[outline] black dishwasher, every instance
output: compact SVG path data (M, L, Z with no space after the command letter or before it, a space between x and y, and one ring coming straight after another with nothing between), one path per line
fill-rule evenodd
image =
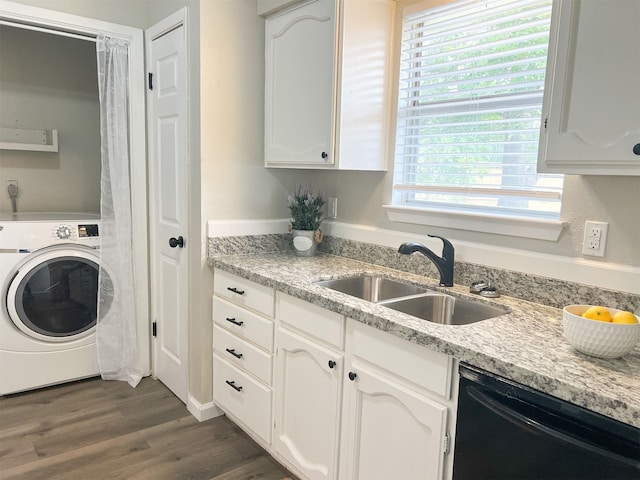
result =
M453 480L462 480L634 480L640 480L640 429L612 419L500 377L461 363L459 400L454 458Z

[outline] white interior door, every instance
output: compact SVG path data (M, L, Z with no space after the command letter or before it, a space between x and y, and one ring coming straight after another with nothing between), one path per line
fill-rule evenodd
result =
M150 172L151 252L152 317L155 324L155 338L153 344L153 367L155 376L172 390L186 404L188 385L188 251L189 245L185 235L187 228L187 158L188 154L187 135L187 65L185 13L183 9L146 31L146 40L148 55L149 88L148 92Z

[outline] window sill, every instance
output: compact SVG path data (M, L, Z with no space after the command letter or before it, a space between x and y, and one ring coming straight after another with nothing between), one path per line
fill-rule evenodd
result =
M383 205L391 221L406 223L426 225L472 231L550 241L556 242L567 223L562 221L527 219L493 215L484 215L468 213L391 205Z

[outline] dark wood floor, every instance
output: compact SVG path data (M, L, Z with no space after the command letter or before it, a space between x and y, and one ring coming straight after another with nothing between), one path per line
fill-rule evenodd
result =
M8 396L0 398L0 480L92 480L115 479L140 480L178 480L182 479L225 480L253 479L278 480L292 476L244 433L224 416L200 423L188 413L185 406L161 383L146 377L134 390L127 383L92 379Z

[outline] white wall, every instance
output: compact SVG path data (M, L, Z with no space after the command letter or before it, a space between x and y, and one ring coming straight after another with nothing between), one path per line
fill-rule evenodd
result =
M98 212L100 197L100 165L99 106L95 46L92 42L0 25L0 94L2 101L0 112L0 126L31 129L57 129L59 137L59 152L43 152L0 150L0 212L11 212L11 203L5 189L6 180L17 180L19 185L18 212L49 211Z
M272 171L264 168L263 142L264 130L264 20L257 15L255 0L202 1L201 5L202 149L202 220L283 218L287 215L286 200L290 184L286 181L296 176L296 172Z
M86 17L139 28L147 28L147 5L150 0L10 0L15 2L33 6ZM158 0L158 3L162 3L162 0Z

